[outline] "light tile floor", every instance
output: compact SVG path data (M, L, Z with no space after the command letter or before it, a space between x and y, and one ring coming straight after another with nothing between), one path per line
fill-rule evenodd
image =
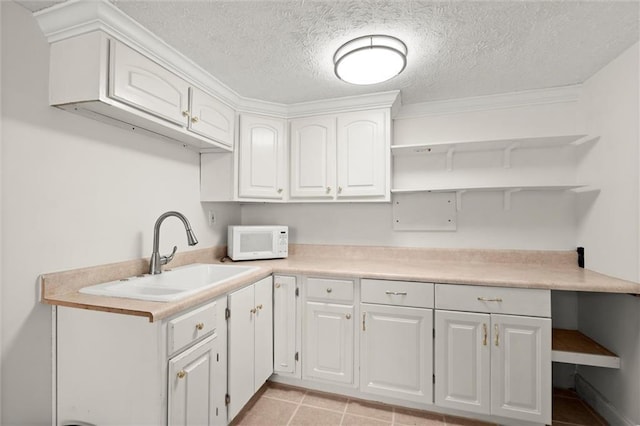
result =
M412 410L394 406L370 403L345 397L271 383L267 383L258 393L233 422L233 426L365 426L391 425L396 426L483 426L491 424L474 420L443 415L425 411ZM603 420L571 391L554 390L553 401L553 426L601 426L607 423Z

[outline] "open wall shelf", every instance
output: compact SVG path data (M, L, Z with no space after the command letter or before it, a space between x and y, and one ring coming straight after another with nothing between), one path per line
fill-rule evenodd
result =
M552 330L552 361L557 362L611 368L620 368L620 358L615 354L577 330L555 329Z
M393 155L424 155L442 153L447 153L452 150L459 151L478 151L501 150L509 150L519 148L535 148L554 147L573 144L578 145L587 140L587 135L583 134L575 134L571 135L561 135L537 137L531 137L485 140L461 141L433 142L421 144L397 145L392 145L391 150Z

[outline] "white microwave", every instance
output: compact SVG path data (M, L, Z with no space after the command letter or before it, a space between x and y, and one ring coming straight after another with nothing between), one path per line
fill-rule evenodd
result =
M288 226L228 226L228 233L227 256L233 260L246 260L263 259L286 258L288 255Z

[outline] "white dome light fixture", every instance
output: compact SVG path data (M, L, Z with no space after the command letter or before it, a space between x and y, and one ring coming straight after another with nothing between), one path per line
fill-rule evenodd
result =
M342 45L336 52L333 58L335 75L340 79L346 82L358 85L366 85L379 83L389 80L402 72L406 66L407 46L400 40L394 37L386 35L367 35L352 40Z

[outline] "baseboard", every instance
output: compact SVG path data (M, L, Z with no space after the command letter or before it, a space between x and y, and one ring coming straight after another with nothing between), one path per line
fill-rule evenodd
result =
M612 426L637 426L622 414L594 387L583 377L579 374L576 374L575 379L576 392L583 399L601 416Z

